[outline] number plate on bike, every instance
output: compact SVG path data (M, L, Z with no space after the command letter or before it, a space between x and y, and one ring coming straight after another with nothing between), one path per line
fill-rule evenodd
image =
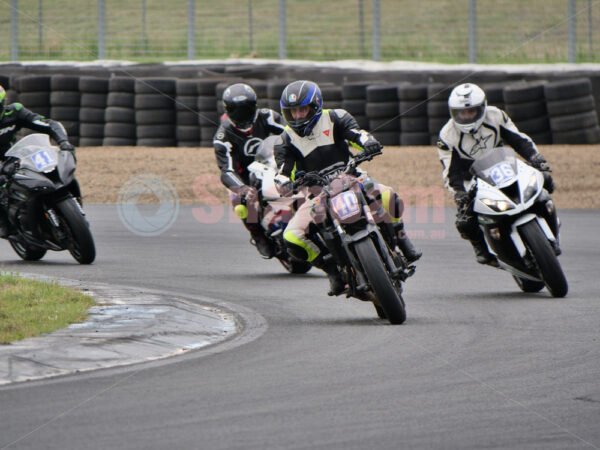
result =
M52 170L56 166L57 162L55 158L46 150L41 150L31 155L31 159L36 168L41 172L46 172Z
M516 174L513 168L509 162L503 161L491 167L488 172L488 175L495 185L500 185L505 182L514 178Z
M346 191L337 195L331 199L332 208L341 220L344 220L356 215L356 214L360 212L360 207L355 193L351 191Z

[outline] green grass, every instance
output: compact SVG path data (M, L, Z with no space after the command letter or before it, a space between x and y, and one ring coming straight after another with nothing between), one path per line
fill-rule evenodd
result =
M90 297L68 288L63 287L54 282L48 283L31 280L12 275L0 275L0 345L26 338L35 336L65 327L71 323L83 321L87 316L87 310L94 305L94 300Z
M567 61L567 0L477 0L477 14L478 62L487 64L528 63L554 63ZM380 32L382 60L406 60L430 62L468 63L468 0L380 0ZM293 59L326 60L372 58L373 1L369 0L286 0L287 56ZM145 0L146 12L142 15L142 0L106 0L106 58L139 61L183 60L187 59L187 0ZM230 0L226 2L195 2L195 59L218 59L253 55L262 58L278 58L279 18L279 0ZM98 0L50 0L42 2L43 27L38 24L39 0L18 0L19 50L21 60L53 59L70 60L93 60L97 58L98 20ZM599 62L600 0L576 0L577 56L579 62ZM0 49L0 61L10 60L10 14L7 6L0 18L0 40L5 43ZM359 17L359 7L362 3L362 35ZM252 28L250 24L249 4L252 11Z

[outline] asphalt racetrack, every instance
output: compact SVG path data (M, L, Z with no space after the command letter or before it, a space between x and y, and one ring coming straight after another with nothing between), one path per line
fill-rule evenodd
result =
M21 262L5 240L0 243L1 269L205 296L245 308L265 318L261 326L249 323L237 345L222 345L161 361L0 387L0 449L415 449L571 449L600 448L600 257L600 211L561 210L563 255L559 257L571 288L566 299L553 299L545 290L536 294L521 293L508 273L476 264L469 244L461 240L454 228L452 210L446 209L435 217L411 217L407 226L425 254L405 289L408 319L404 325L392 326L377 318L373 305L355 300L326 297L326 276L316 271L300 276L287 275L277 261L264 261L248 243L248 235L241 224L206 213L208 208L181 207L171 228L157 236L140 236L124 226L114 205L86 205L99 255L92 266L78 266L68 253L49 252L40 263Z

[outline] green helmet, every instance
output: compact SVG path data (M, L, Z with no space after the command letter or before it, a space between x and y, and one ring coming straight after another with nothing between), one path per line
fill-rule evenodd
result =
M0 118L2 118L3 117L5 112L6 98L6 93L5 89L1 86L0 87Z
M0 118L1 120L3 116L4 118L4 112L6 109L6 92L2 86L0 86Z

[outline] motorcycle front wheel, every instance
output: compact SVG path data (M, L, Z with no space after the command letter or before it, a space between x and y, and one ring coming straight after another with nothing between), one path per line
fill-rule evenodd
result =
M75 204L76 201L72 196L57 203L56 206L62 217L63 221L70 233L70 241L67 247L74 259L81 264L91 264L95 258L95 246L93 238L86 219Z
M356 242L354 247L365 273L379 303L380 311L376 305L376 310L380 318L382 311L391 324L402 324L406 319L406 313L403 299L396 290L383 262L376 249L374 244L369 237L360 241Z
M545 235L536 221L530 221L519 227L520 234L527 247L531 253L540 273L545 285L553 297L564 297L568 291L568 285L562 269L553 249Z

